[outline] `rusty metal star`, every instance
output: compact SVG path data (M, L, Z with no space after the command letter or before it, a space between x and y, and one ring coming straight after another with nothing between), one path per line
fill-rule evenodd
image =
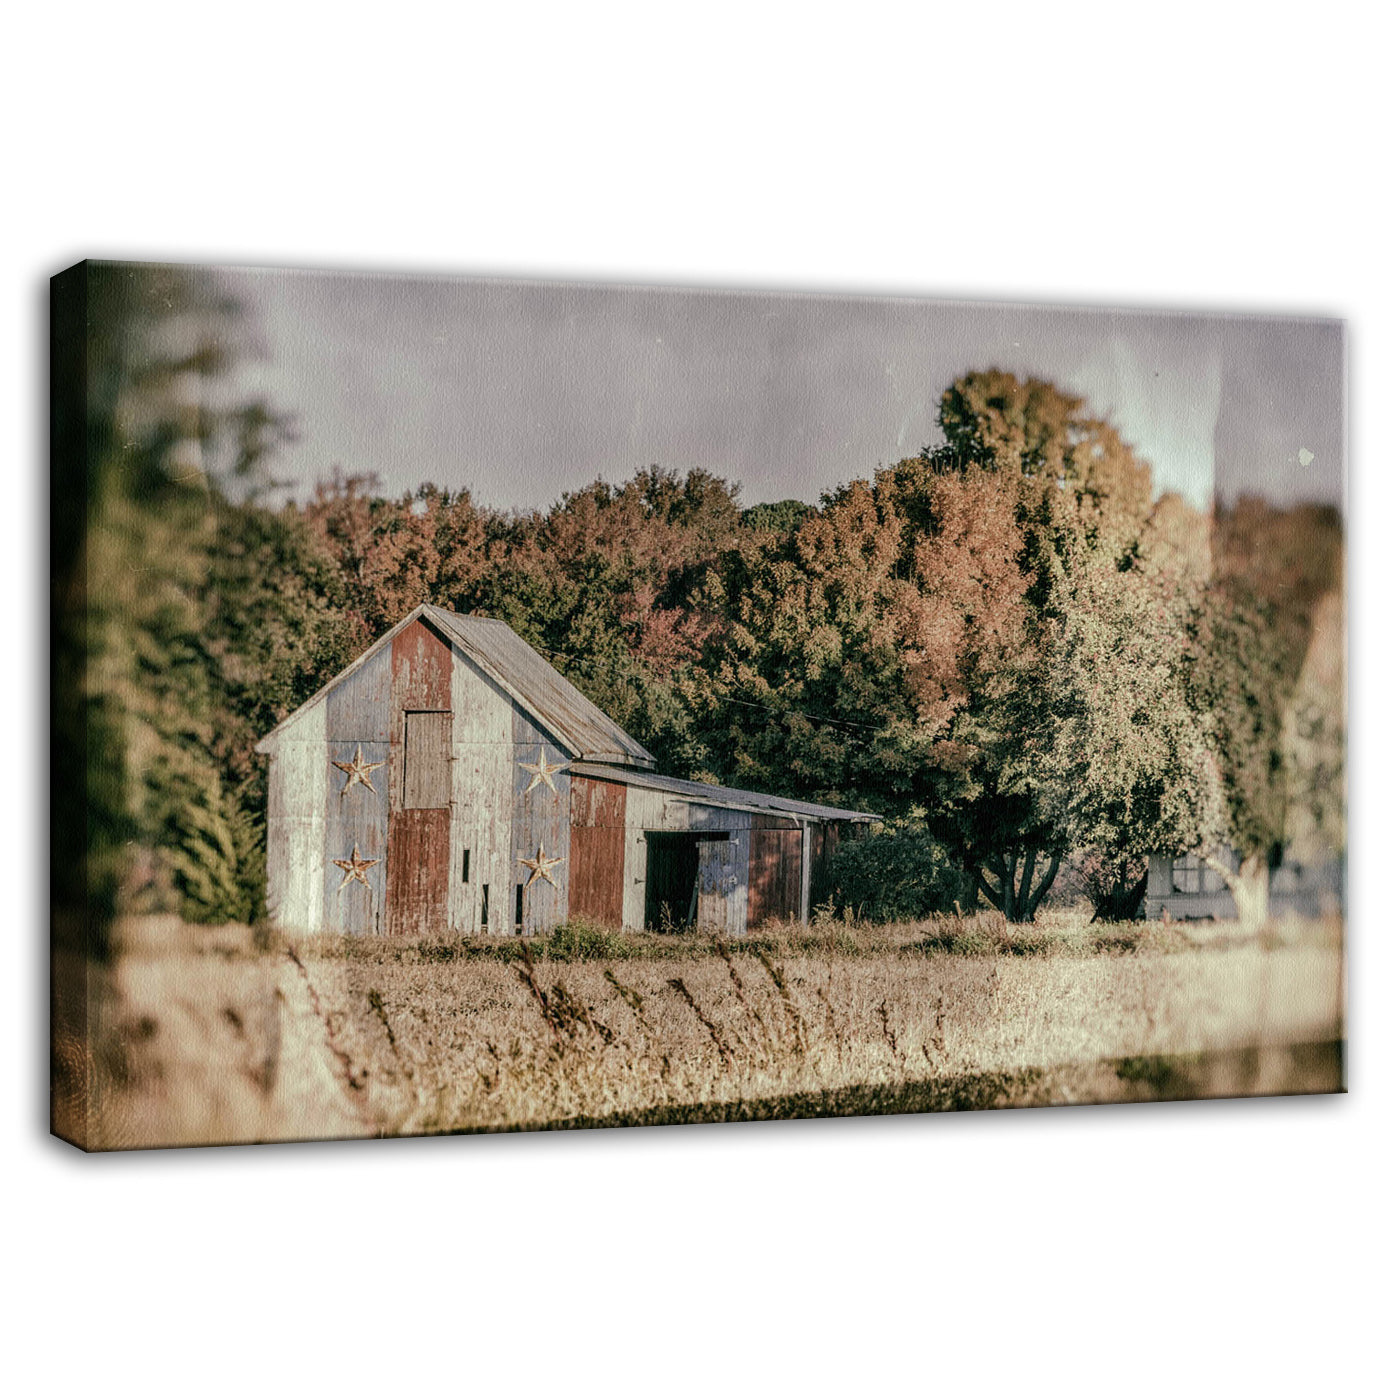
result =
M361 859L356 842L350 859L334 859L333 863L345 872L344 877L338 888L339 893L352 881L357 880L370 889L370 884L366 876L366 870L380 861L378 859Z
M534 764L523 761L518 761L520 768L532 774L531 780L524 790L524 794L543 783L553 791L557 791L556 786L552 780L552 775L564 769L567 762L563 760L553 764L548 762L544 749Z
M358 744L354 758L351 762L332 761L337 768L345 772L348 776L339 796L342 796L356 783L360 783L375 793L375 788L370 779L370 772L383 766L386 761L372 762L364 761L360 744Z
M540 842L533 858L517 857L519 864L532 871L524 887L524 894L537 879L544 879L555 887L560 888L550 872L553 867L562 863L566 858L548 858Z

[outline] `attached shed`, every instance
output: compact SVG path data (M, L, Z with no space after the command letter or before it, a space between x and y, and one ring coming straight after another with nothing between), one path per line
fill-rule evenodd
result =
M661 776L652 757L505 624L423 604L255 746L270 758L268 820L268 908L273 923L291 932L537 934L575 915L623 929L691 926L737 934L769 918L807 918L813 879L841 837L874 820L869 814Z

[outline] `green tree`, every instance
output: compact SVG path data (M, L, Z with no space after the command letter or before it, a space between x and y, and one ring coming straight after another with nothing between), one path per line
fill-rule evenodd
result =
M1198 654L1190 685L1193 706L1210 719L1224 796L1223 840L1237 855L1235 871L1212 847L1207 860L1229 885L1243 923L1258 924L1267 917L1270 870L1281 863L1295 817L1329 815L1330 803L1341 801L1342 769L1341 675L1321 684L1311 675L1301 690L1323 597L1342 594L1342 529L1336 510L1308 505L1282 510L1255 498L1244 498L1214 510L1214 572L1202 606ZM1315 798L1308 771L1323 765L1335 795ZM1300 725L1323 706L1328 719L1299 748ZM1310 684L1332 688L1321 702Z
M1107 556L1084 557L1070 567L1065 621L1051 650L1052 745L1047 753L1055 775L1046 783L1050 818L1062 828L1071 847L1087 852L1085 880L1100 919L1128 920L1138 913L1146 890L1148 853L1176 856L1212 842L1221 824L1221 793L1208 722L1185 698L1195 661L1198 589L1192 570L1177 562L1166 534L1172 503L1151 519L1134 554L1120 568Z
M55 339L63 342L62 369L55 371L54 481L59 540L54 557L54 764L68 791L55 804L55 899L90 913L94 950L102 951L104 927L120 909L177 909L196 919L244 916L248 903L239 888L239 860L253 840L225 783L217 752L219 715L206 658L201 600L216 532L219 487L256 492L270 441L285 423L261 402L223 403L211 387L236 360L241 315L211 276L184 268L85 263L55 283Z

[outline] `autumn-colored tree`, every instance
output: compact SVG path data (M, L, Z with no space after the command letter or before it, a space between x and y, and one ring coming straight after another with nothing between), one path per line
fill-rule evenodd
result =
M457 604L468 601L486 568L486 519L474 505L467 491L452 494L427 483L399 500L376 496L377 481L373 475L337 476L319 485L303 512L304 520L335 562L343 584L343 604L360 617L364 645L379 636L419 604L429 602Z
M945 393L940 414L945 443L828 495L819 511L784 538L767 542L746 564L733 585L735 620L709 688L711 745L728 754L721 775L775 790L846 801L901 814L917 806L983 897L1014 919L1032 918L1075 832L1056 789L1079 772L1060 763L1054 683L1060 642L1075 595L1073 572L1090 568L1117 576L1133 563L1149 508L1149 475L1110 426L1087 415L1083 401L1040 382L992 372L968 374Z
M700 772L701 752L692 741L688 703L682 694L689 674L725 617L721 573L726 553L753 542L741 529L736 488L699 468L682 473L653 466L616 486L601 480L565 496L546 512L491 518L486 528L487 565L460 608L503 619L548 657L574 683L676 772Z
M790 534L762 533L759 546L733 557L726 573L731 622L693 695L711 773L738 785L853 804L883 811L909 806L919 791L928 738L917 731L906 691L892 611L900 589L904 524L889 490L857 480L824 500L824 506Z
M1030 920L1054 880L1063 855L1091 830L1081 808L1137 796L1126 784L1138 765L1087 758L1086 742L1071 747L1063 727L1073 715L1059 680L1090 643L1099 659L1115 638L1110 627L1146 605L1136 592L1135 560L1150 504L1149 472L1110 425L1089 415L1083 401L1040 381L992 371L968 374L947 389L938 414L945 444L923 452L917 469L901 464L895 479L908 487L901 508L917 521L913 593L900 617L906 664L920 718L936 733L931 759L937 780L928 811L937 832L957 853L985 898L1012 919ZM1135 673L1120 659L1106 669L1120 687Z
M926 803L931 829L951 849L983 897L1013 920L1030 920L1051 884L1068 845L1061 826L1049 819L1044 794L1053 771L1047 760L1052 718L1047 681L1052 627L1038 600L1056 589L1030 565L1031 540L1017 478L969 460L959 470L937 471L921 461L906 461L892 477L900 493L912 490L905 509L919 514L922 525L912 550L912 584L902 591L895 612L906 678L919 730L932 741L926 756Z

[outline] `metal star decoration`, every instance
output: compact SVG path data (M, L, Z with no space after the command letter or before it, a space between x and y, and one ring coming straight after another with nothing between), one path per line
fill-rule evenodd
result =
M520 768L532 774L531 780L524 790L524 794L543 783L553 791L557 791L556 786L552 780L552 775L564 769L567 762L563 760L551 765L548 761L544 749L534 764L518 760Z
M340 794L342 796L356 783L360 783L375 793L375 788L370 779L370 772L385 765L385 761L373 762L364 762L360 744L358 744L354 758L351 762L332 761L337 768L345 772L348 776Z
M562 863L565 858L548 858L545 854L544 849L539 842L535 856L531 858L519 856L517 861L531 872L524 888L524 894L537 879L544 879L555 887L560 888L550 872L553 867Z
M364 859L360 857L358 846L355 842L350 860L334 859L333 863L345 872L344 877L338 888L340 893L350 882L356 880L371 889L371 887L365 873L368 868L380 862L375 859Z

